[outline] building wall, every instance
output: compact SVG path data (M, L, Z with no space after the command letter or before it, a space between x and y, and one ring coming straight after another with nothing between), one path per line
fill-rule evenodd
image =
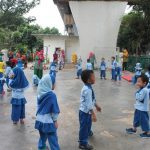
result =
M49 61L53 61L53 55L55 51L55 48L59 48L58 47L65 50L66 56L66 60L67 62L71 62L71 56L73 52L77 52L78 49L79 51L79 41L78 37L57 36L51 36L49 37L45 35L43 38L44 44L44 53L46 56L46 52L48 49L48 53L47 57L51 60Z
M65 39L60 38L56 37L48 37L46 36L43 38L44 42L44 54L46 54L47 49L48 51L48 56L47 56L50 60L52 63L53 59L53 55L55 51L55 48L59 48L58 47L65 50Z
M78 50L79 52L79 39L76 37L68 37L68 38L65 43L66 45L66 60L67 62L71 62L71 57L73 53L76 53L76 55Z
M98 61L102 58L100 57L104 57L108 60L110 60L110 57L115 55L116 51L116 47L118 34L120 25L121 23L121 19L125 11L126 6L128 2L108 1L70 1L69 3L78 31L79 35L80 47L78 54L82 56L83 62L85 63L90 51L96 52L95 53Z

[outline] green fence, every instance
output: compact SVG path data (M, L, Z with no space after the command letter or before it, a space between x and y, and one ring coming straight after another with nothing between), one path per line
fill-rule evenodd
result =
M133 56L129 56L128 63L128 69L129 71L134 72L135 69L134 69L137 62L141 63L143 70L145 70L145 72L148 66L149 64L150 66L150 56L137 56L139 57Z

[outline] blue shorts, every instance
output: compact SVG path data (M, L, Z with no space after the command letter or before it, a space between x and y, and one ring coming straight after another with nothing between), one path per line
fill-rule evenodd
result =
M134 115L134 120L133 125L134 127L138 127L141 126L141 127L144 132L148 132L150 130L149 121L149 116L148 112L144 111L141 111L136 109Z

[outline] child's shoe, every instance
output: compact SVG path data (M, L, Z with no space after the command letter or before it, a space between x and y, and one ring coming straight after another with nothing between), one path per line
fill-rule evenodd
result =
M86 145L79 145L79 149L88 150L93 150L93 146L92 146L88 144Z
M140 134L140 137L143 138L150 138L150 134L149 134L145 132L145 133Z
M129 134L135 134L136 132L137 131L132 128L128 128L130 129L126 129L126 132Z
M13 124L13 125L17 125L19 123L14 121Z

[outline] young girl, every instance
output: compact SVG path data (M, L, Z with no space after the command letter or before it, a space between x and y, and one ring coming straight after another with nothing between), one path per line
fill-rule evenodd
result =
M55 61L53 61L50 65L50 75L54 75L52 76L56 77L57 66L57 62Z
M20 119L20 124L24 124L24 120L23 120L25 117L25 105L27 102L24 96L24 91L29 85L29 83L25 76L24 72L23 71L23 70L18 67L15 67L12 71L12 73L10 75L11 80L9 85L12 90L12 97L11 101L12 107L12 111L11 118L15 126L17 124Z
M38 108L36 116L35 129L39 130L40 137L38 145L38 149L41 150L46 150L48 147L46 145L47 138L51 149L52 150L60 150L58 142L57 134L57 130L58 126L57 119L60 112L59 107L57 102L57 98L55 94L52 90L54 89L55 81L55 77L50 75L51 74L47 74L40 80L37 93L38 93L37 100Z
M116 77L116 71L117 63L115 57L113 57L111 58L112 64L111 72L112 76L112 79L110 79L115 81Z
M4 86L3 88L5 81L4 76L4 72L5 64L2 59L2 56L0 56L0 94L3 96L5 94L4 90Z

